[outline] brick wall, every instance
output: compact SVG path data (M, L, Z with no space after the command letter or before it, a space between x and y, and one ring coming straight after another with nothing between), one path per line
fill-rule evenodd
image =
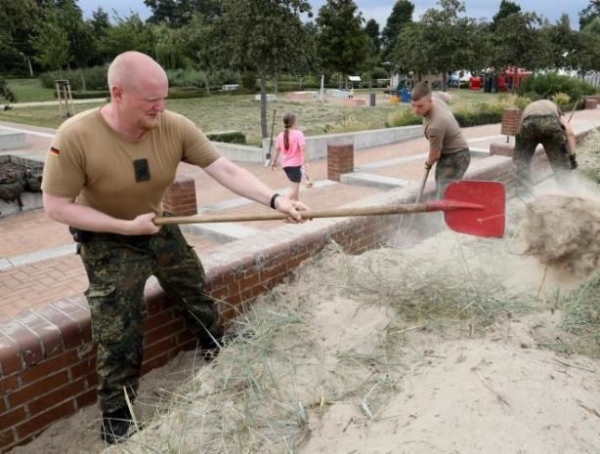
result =
M502 117L501 130L501 134L511 136L515 136L518 130L519 122L520 122L521 110L516 108L508 108L504 110Z
M95 349L91 340L89 312L85 298L61 299L41 308L28 310L12 320L0 320L0 453L18 445L26 443L57 421L96 401ZM226 318L234 316L243 306L280 281L303 261L317 253L330 241L335 241L351 253L360 253L384 244L398 232L399 216L371 216L335 219L319 219L303 225L287 225L227 244L202 257L207 273L207 290L219 300L219 309ZM155 281L151 280L146 290L146 306L143 373L165 364L183 349L194 347L194 340L184 321ZM513 184L514 172L510 158L494 156L473 163L467 174L467 179L503 181L510 193ZM356 202L351 206L366 206L411 202L415 195L398 188ZM427 214L414 217L413 228L433 233ZM430 184L423 198L432 197L433 188Z
M342 174L354 172L354 146L351 144L327 144L327 161L328 179L339 182Z

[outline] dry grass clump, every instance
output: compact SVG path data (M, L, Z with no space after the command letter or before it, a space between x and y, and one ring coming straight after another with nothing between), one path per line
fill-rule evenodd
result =
M523 312L537 303L536 298L522 288L508 284L500 275L498 266L504 260L509 261L511 253L505 244L494 240L473 239L462 236L459 240L453 233L428 240L418 246L419 253L415 254L410 250L393 250L368 252L356 258L348 269L350 280L349 289L351 294L370 303L389 305L404 319L425 325L438 323L442 320L463 321L469 326L483 327L492 323L502 314Z
M537 197L528 207L523 225L523 237L527 247L526 253L532 255L545 265L565 271L574 276L585 277L596 271L600 264L600 204L597 200L593 200L581 197L558 194L548 194Z
M600 183L600 132L593 130L587 135L582 144L577 147L577 157L579 165L577 172L595 183Z
M250 453L273 454L301 452L314 427L330 408L353 408L352 424L364 424L382 418L391 398L399 392L403 377L413 366L406 359L407 352L421 351L424 346L414 344L416 334L420 339L428 338L476 336L500 317L529 310L541 303L525 289L503 278L502 261L510 262L510 253L502 241L475 239L449 232L425 241L412 249L379 249L357 256L347 255L333 243L318 256L308 261L284 283L261 297L238 322L238 331L252 333L251 337L242 336L226 347L214 362L199 369L193 379L179 390L162 416L126 443L109 451L120 453Z
M568 352L583 354L594 357L600 357L600 297L600 273L596 273L583 284L574 290L569 292L561 293L557 295L557 308L564 313L563 321L560 328L571 334L568 345Z

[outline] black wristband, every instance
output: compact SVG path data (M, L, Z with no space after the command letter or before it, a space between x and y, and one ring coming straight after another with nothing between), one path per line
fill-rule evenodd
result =
M271 197L270 202L270 206L272 209L276 209L276 207L275 203L276 199L281 195L277 193L276 193Z

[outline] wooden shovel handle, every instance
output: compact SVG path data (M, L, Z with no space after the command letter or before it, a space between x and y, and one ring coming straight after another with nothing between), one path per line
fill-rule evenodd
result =
M446 207L444 205L427 203L429 204L409 204L382 206L360 207L352 207L321 210L307 210L301 212L303 218L308 219L342 217L405 214L432 211L438 211L446 209L452 209L450 206ZM274 211L272 212L253 214L212 214L189 216L159 217L154 220L155 225L180 224L205 223L243 222L277 220L283 220L288 216L280 212Z

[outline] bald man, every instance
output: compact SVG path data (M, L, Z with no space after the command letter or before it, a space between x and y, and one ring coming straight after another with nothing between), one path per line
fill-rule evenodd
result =
M307 209L302 203L280 196L247 171L221 156L201 130L183 116L164 109L169 84L165 71L149 56L136 52L126 52L116 57L108 69L110 104L78 114L61 125L48 152L44 169L42 188L44 209L50 218L70 226L89 280L89 287L85 293L90 307L94 340L97 344L98 397L103 415L101 434L106 443L113 444L129 436L132 420L124 394L125 388L131 400L135 398L143 352L143 293L146 281L152 274L183 309L198 338L199 348L217 353L223 332L213 300L203 292L205 276L201 262L176 225L158 227L152 220L162 213L162 197L175 178L178 164L184 162L199 166L220 184L238 194L286 214L291 222L302 222L300 211Z

